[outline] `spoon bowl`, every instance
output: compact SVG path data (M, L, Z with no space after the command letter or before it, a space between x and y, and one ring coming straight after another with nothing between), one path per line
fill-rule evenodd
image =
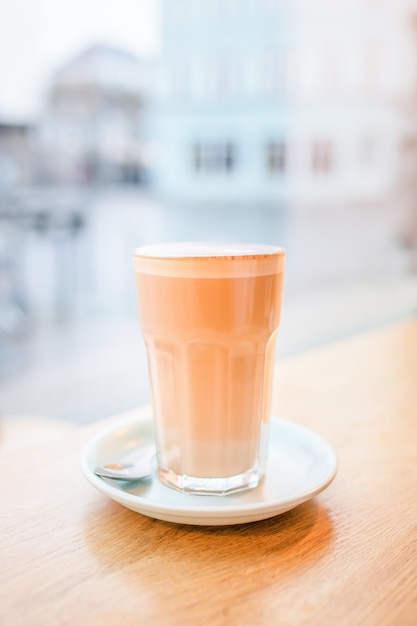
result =
M132 455L129 455L129 459L111 462L95 467L94 472L96 475L117 480L132 481L142 480L148 478L152 475L152 462L155 456L155 449L153 445L136 452L132 460Z

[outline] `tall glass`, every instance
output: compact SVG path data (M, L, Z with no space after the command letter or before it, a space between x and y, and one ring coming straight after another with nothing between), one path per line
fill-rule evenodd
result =
M192 493L225 494L256 487L264 472L266 459L275 341L279 329L285 250L274 246L239 244L233 245L192 243L150 245L134 251L134 264L141 325L147 349L155 427L159 478L161 482L180 491Z

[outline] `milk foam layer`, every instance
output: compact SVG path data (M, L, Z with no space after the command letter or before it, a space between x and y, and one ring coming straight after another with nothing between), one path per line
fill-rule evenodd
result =
M163 276L214 278L227 277L243 277L273 274L283 271L285 251L280 247L268 245L240 243L235 244L195 242L179 242L145 246L134 251L134 270L144 273Z

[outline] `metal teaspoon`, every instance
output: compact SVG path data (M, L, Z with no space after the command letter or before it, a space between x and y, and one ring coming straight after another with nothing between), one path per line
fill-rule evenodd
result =
M94 469L94 473L102 477L128 481L139 480L147 478L152 474L152 461L155 455L155 450L154 446L149 446L136 452L132 462L130 462L131 455L122 462L114 462L98 466Z

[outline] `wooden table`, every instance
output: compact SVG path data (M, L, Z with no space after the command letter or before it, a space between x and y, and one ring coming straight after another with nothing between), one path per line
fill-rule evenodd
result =
M20 450L0 452L1 488L1 514L0 623L5 626L114 625L283 625L356 626L388 624L398 626L417 624L417 319L344 341L279 364L275 391L274 412L316 430L334 445L341 465L334 483L320 496L286 514L261 522L233 527L204 527L180 526L151 519L125 509L94 490L82 476L78 466L81 449L91 435L103 427L102 422Z

